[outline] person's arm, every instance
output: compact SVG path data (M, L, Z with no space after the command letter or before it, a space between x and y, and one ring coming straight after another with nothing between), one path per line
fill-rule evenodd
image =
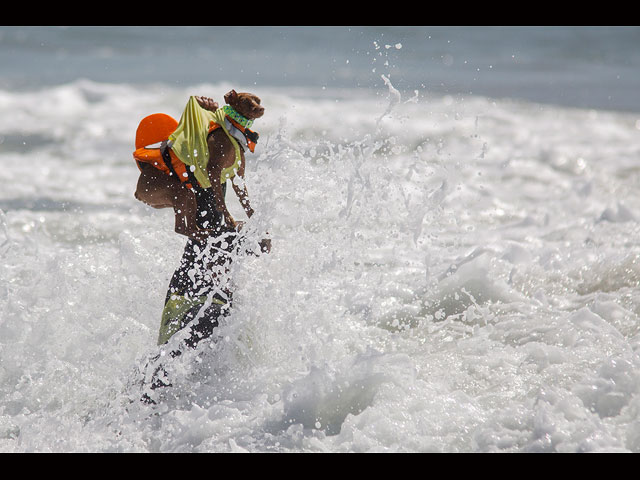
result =
M223 214L226 225L235 229L238 227L238 223L231 215L227 208L222 187L222 184L220 180L222 169L218 164L214 164L208 171L214 200L216 209Z
M243 159L236 176L232 181L232 186L238 198L241 205L249 218L253 215L254 211L250 205L248 193L245 181L244 180L244 166L245 164Z
M237 174L232 182L233 188L249 219L254 213L254 211L250 205L246 184L244 180L244 159ZM271 249L271 239L262 239L259 243L261 253L270 253Z

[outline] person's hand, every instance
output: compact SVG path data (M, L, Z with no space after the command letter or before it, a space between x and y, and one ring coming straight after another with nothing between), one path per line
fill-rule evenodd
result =
M203 108L210 111L215 112L219 107L218 103L212 99L208 97L206 97L196 96L195 98L199 105Z
M270 253L271 249L271 240L269 239L264 239L259 242L259 243L261 250L262 253Z
M241 221L236 221L233 217L229 216L225 216L225 222L227 226L228 227L238 232L241 230L244 225L245 222Z

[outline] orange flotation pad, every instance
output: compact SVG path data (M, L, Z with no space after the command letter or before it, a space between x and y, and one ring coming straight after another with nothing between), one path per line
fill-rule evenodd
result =
M174 132L179 123L172 117L168 115L160 113L156 113L143 118L136 131L135 148L138 149L164 141Z
M168 148L172 165L168 165L162 155L160 148L146 148L152 145L166 141L178 126L178 122L172 117L168 115L160 113L156 113L143 118L139 124L136 131L135 144L136 149L133 156L140 170L140 162L149 163L169 176L175 173L180 181L186 184L187 188L192 188L186 169L186 165L179 159L171 149Z

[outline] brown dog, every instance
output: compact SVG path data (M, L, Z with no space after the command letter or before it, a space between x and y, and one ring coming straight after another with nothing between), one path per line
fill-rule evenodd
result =
M199 241L203 241L212 234L211 230L198 227L196 222L197 206L196 198L192 190L174 176L167 174L150 163L138 162L141 172L134 197L153 208L173 208L175 215L175 231ZM207 140L209 159L207 166L207 174L211 182L211 187L216 209L221 213L228 228L239 230L242 226L242 222L237 222L228 211L220 178L222 170L232 166L236 161L234 145L222 128L218 128L210 133ZM231 90L224 97L226 103L241 115L250 120L262 117L265 109L260 104L260 99L255 95L248 93L241 93ZM244 148L240 149L241 162L237 172L240 181L234 179L232 186L248 218L253 215L244 181L245 167ZM202 108L215 112L218 108L218 103L208 97L194 97ZM267 252L270 248L265 245Z

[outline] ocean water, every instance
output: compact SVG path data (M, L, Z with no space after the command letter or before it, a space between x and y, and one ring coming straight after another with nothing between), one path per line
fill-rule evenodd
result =
M329 27L236 28L0 27L0 434L0 452L640 452L640 166L639 28ZM169 364L174 386L161 404L150 408L137 401L144 364L161 350L155 345L166 288L186 241L173 232L173 212L148 208L133 198L138 171L131 157L136 126L143 116L159 111L178 117L191 94L219 99L231 88L259 94L267 113L253 125L261 137L255 154L247 155L247 186L256 213L247 224L248 237L258 239L268 230L274 248L268 256L237 258L234 264L235 306L212 340ZM226 200L237 219L245 219L231 191Z

